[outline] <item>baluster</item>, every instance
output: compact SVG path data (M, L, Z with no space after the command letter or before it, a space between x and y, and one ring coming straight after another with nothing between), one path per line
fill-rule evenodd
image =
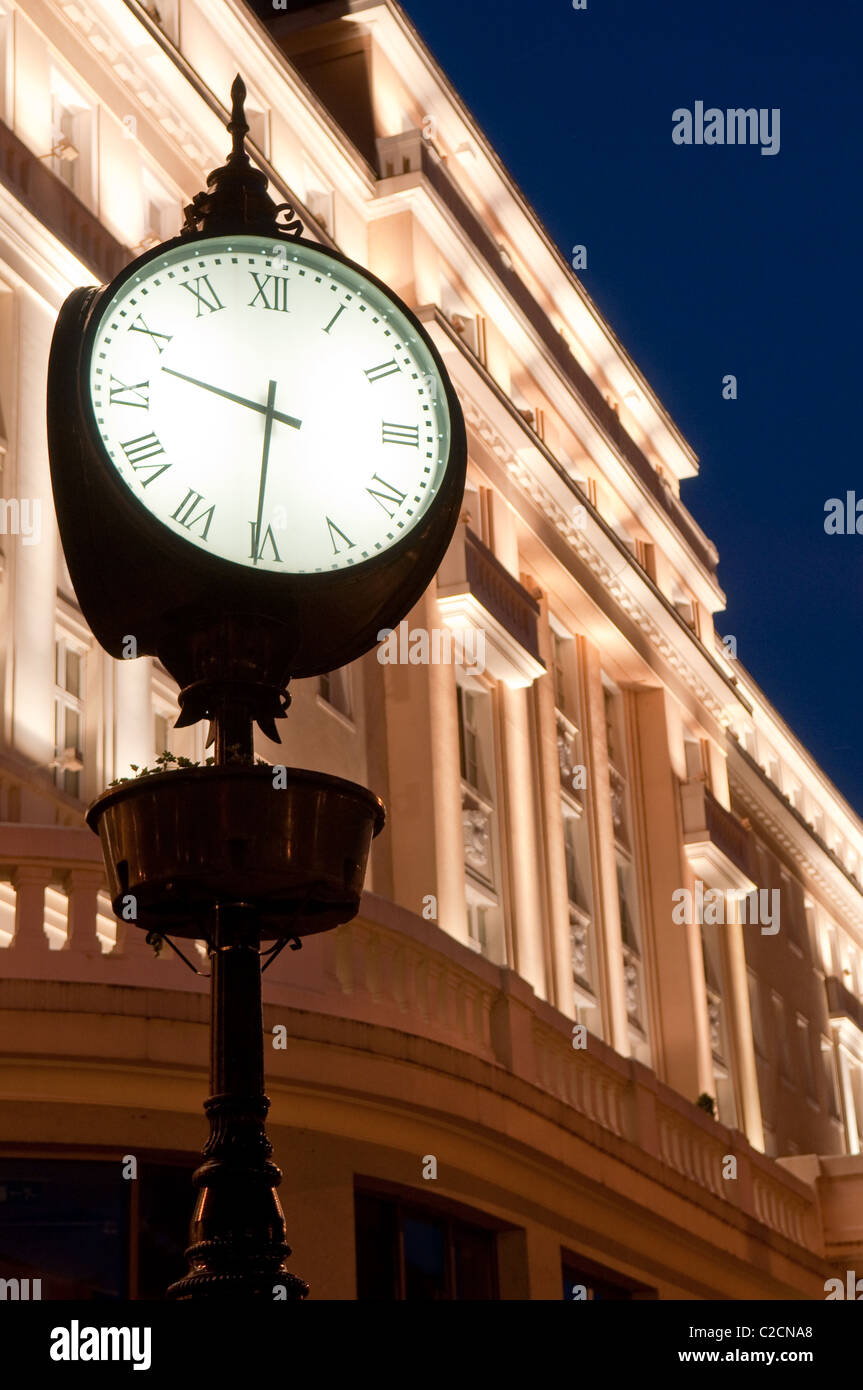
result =
M104 874L96 869L76 869L69 871L66 877L66 889L68 897L68 928L63 950L72 950L101 958L102 952L96 929L98 909L97 896L104 886Z
M14 883L16 895L15 933L8 949L12 954L16 974L20 973L21 967L31 965L37 977L43 974L47 963L49 944L44 929L44 913L45 891L54 878L50 869L36 865L24 865L15 870Z

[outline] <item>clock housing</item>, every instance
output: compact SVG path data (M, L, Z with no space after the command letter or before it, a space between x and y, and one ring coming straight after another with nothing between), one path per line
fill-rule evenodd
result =
M240 222L212 236L179 237L140 256L106 288L74 290L59 313L49 364L48 435L55 504L69 571L85 617L103 647L116 658L127 654L132 635L137 653L158 655L183 687L212 674L279 684L338 668L374 647L380 629L397 626L431 581L452 535L463 499L467 443L461 408L438 351L411 310L377 278L339 253L304 239L253 234ZM259 364L270 373L255 391L240 343L213 348L219 311L200 306L196 290L212 304L210 262L230 245L252 260L240 282L275 307L244 305L246 315L260 310L262 325L278 313L284 335L294 332L290 311L275 308L281 280L301 286L300 269L322 274L321 304L333 300L334 330L347 324L358 299L382 336L388 325L399 373L416 391L417 417L389 421L382 404L396 374L383 352L356 357L356 391L344 417L344 457L337 457L339 403L319 381L317 400L290 398L303 362L303 328L287 354L291 368L284 383L265 353ZM165 431L177 438L163 441L148 421L149 408L131 403L142 382L116 375L93 390L111 311L141 314L140 336L156 367L172 345L152 336L160 326L136 291L176 265L193 287L188 291L202 367L183 357L170 373L151 373L148 401L160 398ZM206 483L227 466L222 431L211 424L229 419L235 410L243 456L220 481L223 511L236 492L240 523L214 552L216 507L206 536ZM291 536L291 507L306 503L303 480L316 505L324 498L319 548L302 548L314 509L300 522L292 557L268 510L284 491L285 541ZM324 496L327 482L353 494L347 518ZM413 473L375 466L377 458L402 459L416 453ZM261 504L262 445L268 412L272 437ZM158 509L153 499L172 468L177 486ZM128 440L105 423L129 415ZM341 358L332 383L345 380L350 363ZM379 404L381 437L375 453L372 429ZM410 442L401 442L392 429L411 426ZM350 533L362 508L363 536ZM428 417L433 425L414 434L412 425ZM360 423L358 402L370 404ZM312 343L323 371L327 360Z

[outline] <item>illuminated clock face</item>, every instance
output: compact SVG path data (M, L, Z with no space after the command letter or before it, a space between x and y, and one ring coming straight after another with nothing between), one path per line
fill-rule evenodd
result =
M418 524L442 483L449 456L451 419L438 367L423 337L389 296L361 272L315 247L289 242L277 245L259 236L236 236L185 244L152 259L125 281L100 315L90 359L90 390L96 426L110 459L127 488L156 519L192 545L228 561L281 574L323 572L361 564L388 550Z

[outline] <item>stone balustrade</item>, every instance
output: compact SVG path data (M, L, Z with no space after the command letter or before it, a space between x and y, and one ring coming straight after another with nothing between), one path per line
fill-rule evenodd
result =
M573 1047L573 1022L533 994L532 988L512 972L481 957L432 923L372 893L365 893L359 917L334 931L306 939L300 952L284 950L264 974L264 1004L367 1023L372 1047L375 1028L401 1033L408 1056L411 1037L430 1039L464 1055L463 1069L469 1074L473 1059L505 1069L537 1097L537 1104L560 1103L567 1127L588 1125L592 1143L632 1147L632 1162L639 1166L649 1154L670 1187L688 1183L691 1201L725 1204L809 1251L820 1249L818 1206L814 1188L753 1149L739 1132L727 1130L658 1080L652 1071L588 1034L586 1048ZM118 922L115 943L104 930L104 881L98 843L88 830L0 824L0 875L15 888L14 937L0 951L0 1008L5 980L25 980L123 984L158 990L206 991L208 963L190 942L181 943L202 974L196 974L166 948L157 958L138 927ZM45 890L52 885L68 896L66 940L53 950L45 931ZM729 1156L736 1160L736 1177L724 1177Z

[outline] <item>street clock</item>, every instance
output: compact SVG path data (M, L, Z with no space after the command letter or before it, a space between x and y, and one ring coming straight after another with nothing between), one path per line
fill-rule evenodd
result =
M74 290L58 316L49 366L48 427L53 488L64 551L80 605L98 640L115 658L134 653L158 655L184 689L182 723L203 717L208 683L225 680L259 686L255 715L272 732L273 689L346 664L374 646L379 630L396 626L428 586L452 537L463 495L467 450L461 410L439 354L416 316L384 283L340 253L298 236L299 224L279 222L262 173L253 169L245 152L242 83L234 86L233 153L190 206L182 234L139 257L106 288Z

